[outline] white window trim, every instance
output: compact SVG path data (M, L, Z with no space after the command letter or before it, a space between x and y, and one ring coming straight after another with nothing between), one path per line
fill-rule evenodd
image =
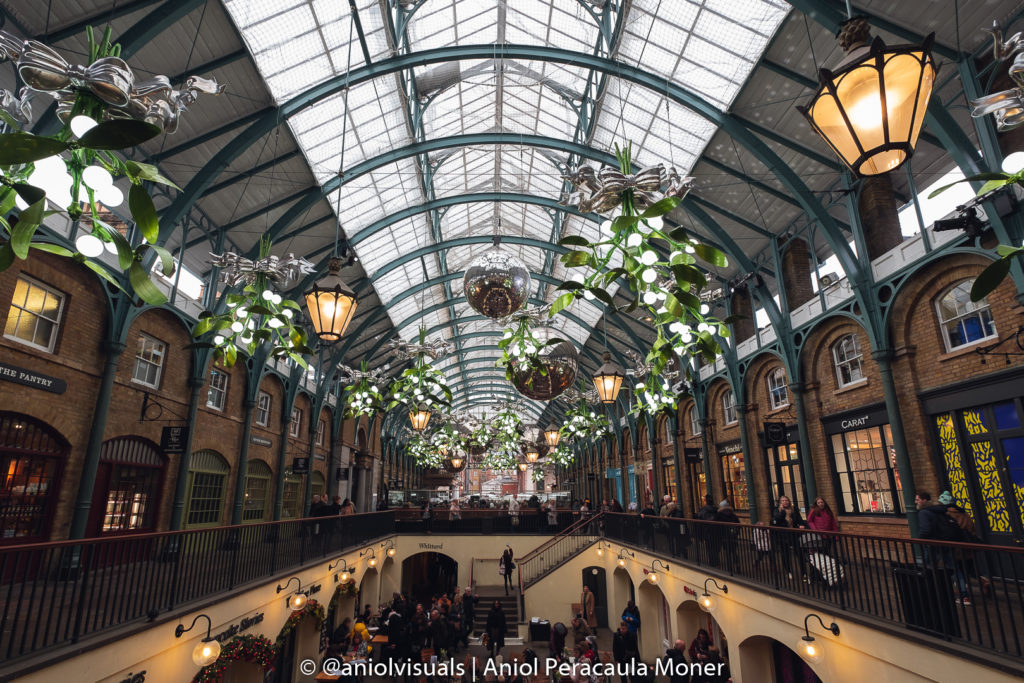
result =
M844 388L856 385L866 381L867 378L863 370L863 353L855 335L849 334L843 336L832 345L832 353L838 388ZM855 358L841 361L838 355L840 349L843 343L848 337L853 338L858 354ZM845 383L842 376L841 365L849 365L855 361L859 364L861 377Z
M221 412L225 410L228 387L228 377L227 373L221 370L211 369L210 380L209 378L210 386L208 390L206 406L211 409ZM215 376L220 376L224 378L223 387L217 389L221 394L221 400L219 406L211 402L211 392L215 390L214 379Z
M961 314L947 320L943 318L942 309L942 301L965 282L961 281L956 283L945 290L935 303L936 315L939 322L940 331L946 351L951 352L960 350L998 338L998 332L995 328L995 320L992 321L993 333L958 346L952 346L947 328L949 324L971 316L978 316L987 309L991 318L991 307L986 297L982 300L985 304L966 314Z
M702 434L702 426L698 415L696 411L696 407L695 406L690 409L690 414L689 416L692 435L695 436Z
M303 412L301 408L293 407L289 424L289 435L298 438L300 434ZM298 419L295 419L297 415Z
M146 382L136 377L136 370L137 366L140 361L150 365L155 365L151 361L141 358L138 354L138 348L137 346L135 360L133 364L131 381L134 383L156 389L160 388L159 387L166 358L166 353L167 345L163 342L150 335L144 333L140 333L139 338L159 345L161 347L160 358L160 362L157 366L157 371L154 383Z
M270 412L272 405L272 397L268 392L260 391L258 393L255 420L255 424L262 427L267 427L269 424L270 416ZM265 397L267 401L266 409L265 410L261 408L260 404ZM264 416L264 420L261 422L259 417L262 409Z
M728 390L722 397L722 403L724 423L726 425L738 424L738 411L736 410L735 395L732 390ZM727 397L733 399L728 403L725 402ZM731 419L730 419L730 409L731 411Z
M326 430L326 421L321 418L318 422L316 438L315 439L315 446L324 446L324 437Z
M37 287L57 297L60 303L57 311L56 320L54 320L55 328L51 337L49 346L42 346L15 336L4 333L5 338L32 348L52 354L62 325L63 308L68 295L35 279L23 274L19 274L18 279ZM26 310L14 305L12 293L12 299L9 306L8 319L15 308L19 311Z
M790 405L788 389L788 382L785 381L785 373L780 367L768 374L767 383L769 398L772 410L776 410L784 408ZM775 393L778 387L772 387L772 379L778 376L783 378L783 382L781 386L785 388L786 392L786 398L784 403L776 403Z

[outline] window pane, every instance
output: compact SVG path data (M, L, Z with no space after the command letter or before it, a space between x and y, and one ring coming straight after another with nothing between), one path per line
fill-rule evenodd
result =
M995 417L996 428L1000 429L1010 429L1020 427L1019 415L1017 411L1015 403L1012 401L991 406Z

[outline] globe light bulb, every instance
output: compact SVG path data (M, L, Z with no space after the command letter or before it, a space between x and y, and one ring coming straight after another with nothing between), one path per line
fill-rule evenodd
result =
M205 667L217 660L221 652L221 647L218 641L214 640L204 640L196 645L193 651L192 657L194 664L200 667Z
M220 335L216 335L213 340L215 344L219 346L220 345L224 343L225 339L224 337Z
M104 247L106 251L112 254L116 255L118 252L116 244L112 241L104 242Z
M653 251L645 251L641 256L641 262L645 265L650 266L657 262L658 258L656 253Z
M1024 168L1024 151L1016 151L1006 156L1002 163L1001 168L1004 172L1012 174L1016 173Z
M277 304L275 305L280 305L283 299L281 295L274 293L271 298L272 303Z
M584 298L587 300L593 300L595 296L591 293L589 289L588 290L584 290Z
M641 277L642 281L649 284L653 283L657 278L657 272L653 269L647 268L642 272Z
M97 122L89 116L82 115L78 115L72 118L69 125L72 132L75 136L80 138L97 125Z
M708 304L702 304L700 308L700 312L702 315L706 315L710 312L710 308Z
M108 186L100 189L96 193L96 199L105 206L112 208L120 206L124 200L124 196L121 190L112 184Z
M644 293L643 300L646 305L653 305L658 301L657 294L651 291L649 291Z
M631 233L627 238L626 243L627 247L634 248L638 247L642 243L643 239L639 233Z
M236 321L231 324L231 330L236 333L240 333L244 330L244 326L240 321Z
M75 243L76 249L86 257L93 258L100 256L103 252L103 242L98 238L91 234L82 234L77 238Z
M270 318L267 324L271 328L276 329L282 327L284 323L282 323L279 319L275 318Z
M273 294L272 290L267 289L262 292L261 297L265 300L272 300Z
M285 317L290 319L293 317L294 313L292 309L285 309L281 312Z
M649 227L653 230L661 230L664 225L664 221L662 217L653 217L645 219Z
M92 165L83 170L82 179L91 189L100 190L112 186L113 182L113 177L104 167Z

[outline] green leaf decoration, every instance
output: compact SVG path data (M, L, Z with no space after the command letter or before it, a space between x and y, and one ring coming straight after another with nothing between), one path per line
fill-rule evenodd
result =
M552 303L548 317L552 317L572 303L575 298L575 292L568 292L561 295Z
M127 270L135 261L135 253L127 239L118 231L105 225L107 234L111 241L115 246L117 250L119 266L122 270Z
M165 277L169 277L173 275L175 271L175 266L173 258L170 252L166 249L162 247L154 245L148 245L148 247L154 250L160 258L161 262L162 273Z
M981 173L963 179L934 190L928 197L930 199L955 186L965 182L1003 180L1013 178L1009 174L1003 173Z
M167 298L161 290L153 283L144 267L138 262L132 262L128 272L129 280L136 295L148 304L156 306L161 305L167 302Z
M606 290L596 287L591 287L589 291L599 300L609 306L615 306L612 298Z
M584 287L582 283L575 281L565 281L560 284L556 289L556 291L576 291L584 289Z
M60 245L45 243L41 243L37 242L29 245L34 249L64 257L74 257L75 252Z
M4 271L13 264L15 257L11 244L7 243L0 246L0 272Z
M40 188L24 183L13 183L12 187L19 196L30 205L38 202L45 197L45 191Z
M674 316L676 318L681 318L685 315L685 310L673 293L669 293L666 297L664 305L670 315Z
M102 122L93 127L80 138L77 143L79 147L96 150L119 150L136 146L161 134L161 128L147 122L131 119L118 119Z
M235 365L237 358L237 348L232 344L227 346L224 352L224 363L226 367L232 367Z
M102 264L90 260L82 256L74 258L77 262L80 258L82 264L91 270L103 279L118 288L119 290L124 291L124 289L121 285L106 269Z
M703 260L715 266L724 268L728 266L728 260L724 253L716 248L706 244L698 243L694 245L695 252Z
M1002 187L1013 182L1012 178L1007 178L1005 179L996 179L988 181L977 190L976 195L980 196Z
M587 239L579 235L570 235L564 237L559 240L558 244L565 246L578 246L585 247L590 244Z
M148 193L142 185L133 184L129 191L129 206L131 214L146 241L155 245L159 237L159 227L157 213L153 202Z
M577 267L585 265L589 262L591 256L588 252L582 251L571 251L561 255L561 260L565 263L567 267Z
M39 199L20 214L16 223L11 228L11 235L10 244L15 255L20 259L26 259L28 255L31 239L42 221L45 207L45 199Z
M677 288L672 291L672 295L674 295L680 303L691 309L699 309L701 305L699 298L692 293L684 291L679 288Z
M662 216L670 212L678 206L680 199L676 197L665 197L647 208L641 215L642 218L652 218Z
M1007 245L998 245L995 250L1001 257L1013 256L1019 254L1024 254L1024 247L1015 247Z
M1011 265L1011 258L1002 258L992 263L982 271L974 282L971 289L970 296L972 302L978 302L994 291L1009 273Z
M628 228L635 226L638 222L639 218L635 216L626 215L622 215L615 218L612 222L611 228L612 232L616 233Z
M139 162L131 161L126 161L125 166L128 177L134 181L148 181L169 186L181 190L176 184L161 174L159 172L156 166Z
M9 166L29 163L53 156L68 149L68 145L62 141L47 137L38 136L28 133L19 133L0 134L0 166Z
M193 331L193 337L199 337L209 332L212 328L214 323L214 318L211 316L199 319Z

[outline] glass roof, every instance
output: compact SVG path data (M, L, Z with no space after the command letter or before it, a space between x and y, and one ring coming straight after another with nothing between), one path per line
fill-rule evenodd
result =
M348 90L334 94L295 114L287 121L318 182L324 183L355 164L418 141L481 133L538 135L563 141L580 141L600 150L610 150L616 142L633 141L634 159L641 164L663 163L688 173L715 132L715 125L660 93L579 66L495 58L432 65L367 81ZM609 33L603 33L596 18L605 4L588 0L356 0L358 18L372 63L397 53L460 45L499 44L547 46L590 54L606 54L687 87L724 112L730 106L790 8L783 0L634 0L630 3L610 3ZM461 277L401 297L426 281L464 270L473 258L491 245L486 240L458 246L391 267L399 256L446 241L502 233L551 243L564 234L597 235L598 225L573 215L560 218L549 208L512 201L476 201L396 221L353 244L393 323L403 338L412 338L418 328L446 325L431 336L444 337L499 329L490 322L467 320L476 316L463 299ZM353 180L327 197L349 237L395 212L439 198L481 193L519 194L556 200L564 193L558 165L569 161L568 152L513 144L450 148L423 158L403 158ZM348 4L335 0L224 0L275 100L281 104L312 86L366 64ZM600 307L581 301L569 311L583 324L558 316L559 331L582 347L602 312ZM560 280L567 276L560 263L540 247L505 243L534 273ZM439 366L495 355L497 337L472 337ZM597 98L593 123L581 126L579 102L584 96ZM549 300L554 287L537 280L533 295ZM405 37L390 36L389 28L409 16ZM393 5L400 7L390 19L383 13Z

